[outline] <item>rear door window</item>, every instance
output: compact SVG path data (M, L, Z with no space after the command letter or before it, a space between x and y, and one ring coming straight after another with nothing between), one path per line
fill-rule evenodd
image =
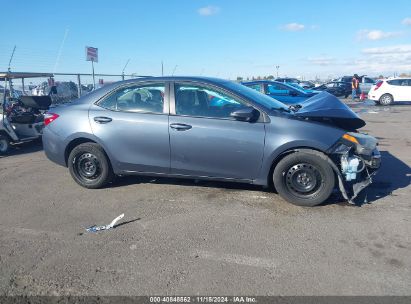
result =
M156 83L154 84L136 85L132 85L124 87L120 87L98 102L98 105L109 110L117 111L151 113L163 113L164 103L165 83Z
M402 85L402 80L400 79L393 79L395 80L390 80L386 82L389 83L391 85L398 86Z
M259 92L261 92L261 85L259 84L246 84L246 86Z

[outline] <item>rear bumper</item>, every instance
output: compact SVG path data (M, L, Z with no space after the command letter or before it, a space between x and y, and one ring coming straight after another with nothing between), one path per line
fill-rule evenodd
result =
M63 142L59 136L48 128L47 127L43 129L43 147L47 158L53 162L66 167L65 154L65 148Z

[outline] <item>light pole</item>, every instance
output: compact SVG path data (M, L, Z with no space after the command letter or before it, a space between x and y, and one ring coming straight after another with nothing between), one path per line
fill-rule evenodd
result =
M279 71L278 73L280 66L278 65L276 65L277 75L277 79L279 76Z

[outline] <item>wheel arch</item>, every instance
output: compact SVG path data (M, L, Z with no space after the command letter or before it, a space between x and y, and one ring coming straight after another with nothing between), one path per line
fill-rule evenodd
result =
M97 144L101 147L108 158L110 162L111 162L110 158L109 158L105 149L100 143L90 138L86 137L79 137L70 141L66 146L64 153L64 158L66 166L68 165L68 159L71 152L75 147L81 144L86 143L93 143Z

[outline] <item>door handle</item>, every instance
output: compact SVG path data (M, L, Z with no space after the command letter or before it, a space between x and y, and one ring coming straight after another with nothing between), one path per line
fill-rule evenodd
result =
M174 124L170 124L170 127L178 131L183 131L191 129L192 127L191 125L176 123L172 123Z
M102 124L108 123L112 121L112 119L108 117L94 117L94 121L97 123Z

